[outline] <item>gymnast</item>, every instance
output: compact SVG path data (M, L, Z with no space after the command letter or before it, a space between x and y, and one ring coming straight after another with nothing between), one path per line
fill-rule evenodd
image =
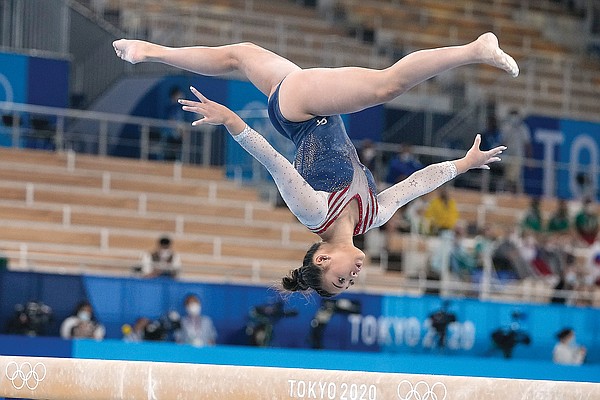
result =
M293 165L270 145L263 136L252 129L236 114L224 106L210 100L192 86L191 90L198 101L180 100L183 110L202 115L192 125L223 125L240 145L268 169L290 211L311 231L322 239L313 244L305 255L302 266L293 270L281 280L283 289L290 292L314 291L323 297L333 297L352 286L363 265L365 254L354 245L353 237L386 223L398 209L410 201L433 190L462 173L474 168L489 169L488 164L500 160L499 156L506 147L502 146L487 150L480 150L481 136L477 134L472 146L463 158L427 166L395 185L378 193L371 172L360 162L355 148L347 135L341 116L390 101L421 82L459 66L482 63L502 69L515 78L520 71L514 59L501 50L496 36L488 31L469 44L413 52L387 68L379 70L356 67L302 69L287 59L251 43L241 43L215 47L202 46L173 48L142 41L121 39L112 43L118 57L133 64L141 62L160 62L199 74L211 76L238 71L268 97L268 113L273 126L296 145L296 155Z

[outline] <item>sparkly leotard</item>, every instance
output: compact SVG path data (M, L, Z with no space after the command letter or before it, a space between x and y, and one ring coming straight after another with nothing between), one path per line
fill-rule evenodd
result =
M348 136L340 116L315 117L304 122L293 122L286 119L279 110L279 86L269 100L268 111L271 122L280 133L294 142L296 149L296 156L293 165L273 148L264 137L248 127L240 134L233 137L242 147L264 165L272 176L284 200L294 215L310 230L318 234L324 233L336 219L351 200L356 199L358 204L359 218L354 230L354 235L361 234L388 221L397 209L415 198L431 191L456 176L456 168L453 162L445 162L431 165L415 173L405 180L377 194L375 183L371 172L360 162L355 148Z

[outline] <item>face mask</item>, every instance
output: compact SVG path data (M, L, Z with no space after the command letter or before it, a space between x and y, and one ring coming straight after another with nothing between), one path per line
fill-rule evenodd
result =
M576 343L575 341L575 337L574 335L566 341L566 344L570 346L575 344Z
M79 312L78 312L77 316L80 320L85 321L85 322L90 321L91 317L91 313L90 313L87 311L81 311Z
M200 304L196 303L192 303L188 305L186 309L187 313L191 316L196 316L200 315L201 309L201 308Z
M519 116L511 116L509 119L509 123L513 125L518 125L520 123L520 119Z

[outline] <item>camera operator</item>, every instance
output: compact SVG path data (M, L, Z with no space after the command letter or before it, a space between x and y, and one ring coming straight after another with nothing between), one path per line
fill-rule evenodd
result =
M15 315L9 320L6 333L11 334L33 336L40 336L45 335L53 319L53 310L42 302L30 301L25 304L26 305L20 304L15 305Z
M245 332L249 340L249 344L253 346L268 347L273 339L274 327L281 319L289 317L294 317L298 315L297 309L285 309L285 301L276 301L278 302L254 306L250 308L246 325Z
M346 299L322 299L321 304L310 324L311 325L310 338L311 347L315 349L322 349L325 329L335 314L340 314L344 315L351 314L361 314L361 304L359 301Z
M518 344L531 345L531 339L528 333L521 328L520 323L521 320L525 319L525 315L518 310L512 312L511 317L513 321L508 327L501 327L492 332L491 336L494 346L502 351L503 354L506 359L512 358L512 354L515 346Z
M78 303L73 314L65 319L61 325L60 330L60 334L63 339L82 338L91 338L99 340L103 339L105 335L105 328L97 320L94 314L92 306L88 301L85 300Z
M435 336L437 337L437 347L441 349L445 348L446 344L446 339L448 326L452 323L457 321L457 318L455 314L449 311L450 303L449 301L444 301L440 309L436 311L429 315L428 320L431 326L435 332ZM430 344L433 346L433 343Z

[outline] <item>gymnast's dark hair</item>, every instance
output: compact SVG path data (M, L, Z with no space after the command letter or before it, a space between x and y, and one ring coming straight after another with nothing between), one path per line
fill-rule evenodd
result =
M321 242L316 242L308 250L303 260L303 264L301 267L291 270L288 275L282 278L282 283L283 289L292 292L300 291L305 292L312 289L314 291L322 297L329 298L335 295L322 288L322 283L323 269L314 263L313 260L315 254L320 247Z

